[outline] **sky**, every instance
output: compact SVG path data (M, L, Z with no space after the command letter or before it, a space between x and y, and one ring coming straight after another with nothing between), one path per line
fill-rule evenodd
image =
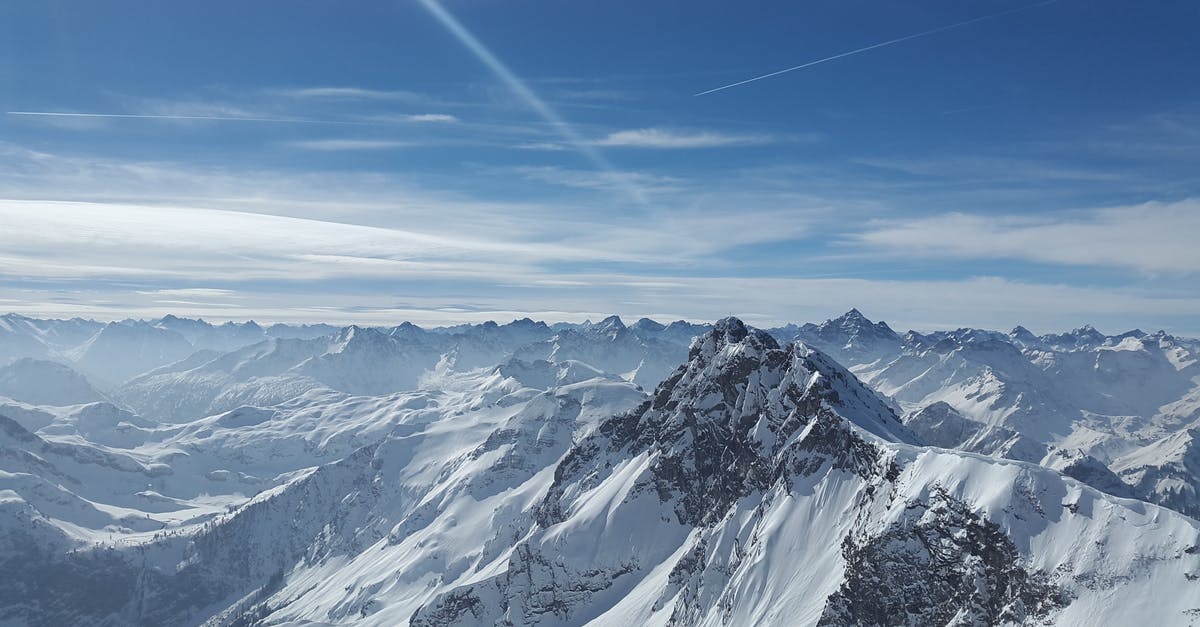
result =
M1036 3L983 0L758 2L579 0L213 1L201 3L119 0L13 0L0 4L0 310L38 316L114 319L174 314L224 320L445 324L522 317L569 322L602 317L709 320L732 314L758 326L822 320L855 307L900 329L1024 326L1041 333L1090 324L1110 333L1137 327L1200 336L1200 37L1200 3L1062 0Z

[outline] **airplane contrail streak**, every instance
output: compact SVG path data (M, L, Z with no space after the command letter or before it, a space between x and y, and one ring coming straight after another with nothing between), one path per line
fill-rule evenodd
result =
M1059 0L1047 0L1042 2L1021 6L924 31L877 43L784 69L693 94L695 96L701 96L798 70L895 44L959 28L979 22L1034 8L1051 4Z
M569 123L544 101L519 77L461 23L435 0L419 0L420 4L436 19L465 47L513 92L550 125L596 168L619 181L621 177L614 167L587 141L582 138ZM626 193L640 204L646 204L643 191L630 183L620 183Z
M133 114L68 112L35 111L6 111L6 115L25 116L83 118L113 118L178 120L217 121L228 121L278 123L324 124L341 125L363 125L367 123L359 122L297 118L271 118L227 116L171 115Z

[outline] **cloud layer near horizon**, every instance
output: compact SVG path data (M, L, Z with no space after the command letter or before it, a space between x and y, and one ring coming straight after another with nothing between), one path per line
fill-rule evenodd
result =
M14 197L0 200L0 309L36 315L119 317L176 313L214 318L382 323L403 319L438 324L533 315L553 320L581 320L615 312L630 317L713 319L733 313L759 325L822 319L854 306L904 327L929 328L963 325L1062 329L1089 322L1118 329L1133 320L1182 332L1200 309L1200 299L1167 287L1148 285L1083 285L969 273L935 279L903 271L912 258L958 262L999 257L1049 266L1113 268L1190 280L1200 266L1188 227L1200 213L1197 199L1070 211L1039 217L958 213L875 220L851 201L798 195L788 189L758 197L755 206L727 212L724 205L755 196L705 188L706 205L697 205L695 185L686 179L625 172L660 201L654 210L623 219L595 213L604 203L587 204L596 190L616 189L610 173L527 167L484 171L484 175L533 177L583 195L542 202L496 202L432 189L400 179L355 173L299 176L286 172L188 168L169 163L81 159L9 148L2 152L11 166L0 182ZM565 213L562 203L584 203ZM846 220L858 210L865 219Z

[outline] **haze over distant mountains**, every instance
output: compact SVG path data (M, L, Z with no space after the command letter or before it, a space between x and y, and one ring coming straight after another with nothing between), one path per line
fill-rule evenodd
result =
M0 569L25 574L0 582L0 622L19 624L587 624L819 624L890 623L899 614L918 624L1085 623L1096 620L1182 625L1200 615L1200 343L1161 332L1108 335L1087 326L1054 335L969 329L900 333L854 309L830 321L758 330L732 317L710 324L607 318L596 323L552 324L530 320L439 328L219 324L177 317L107 323L0 315Z

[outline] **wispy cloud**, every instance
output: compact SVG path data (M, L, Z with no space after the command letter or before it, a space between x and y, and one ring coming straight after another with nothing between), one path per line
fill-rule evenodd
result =
M596 146L659 149L687 149L753 145L769 143L775 140L774 136L759 134L733 134L709 131L688 131L654 128L645 128L617 131L593 142Z
M569 148L563 144L551 142L527 142L514 145L513 147L518 149L527 150L551 151L555 152L568 150Z
M447 114L430 114L411 114L404 117L407 121L416 122L443 123L455 123L460 121L456 116Z
M422 145L416 142L392 140L348 139L321 139L319 140L307 140L288 142L287 145L291 147L305 150L324 151L373 151L402 149Z
M484 272L522 272L529 263L552 260L594 259L596 253L573 247L525 241L486 239L398 228L370 227L349 223L209 209L125 204L0 200L0 215L6 227L0 237L0 275L51 278L157 279L246 281L253 280L295 281L352 278L471 276Z
M1200 265L1188 236L1200 230L1197 200L1030 216L953 214L870 221L865 218L892 210L874 203L861 207L799 192L795 173L777 173L774 186L734 175L730 186L666 175L654 170L608 173L552 166L476 167L484 187L524 178L561 188L534 201L507 201L428 187L400 173L304 172L62 156L0 143L0 187L10 199L0 203L0 294L28 313L117 317L174 312L220 318L448 322L540 315L553 319L581 319L607 313L712 319L731 313L755 313L757 322L817 320L856 305L879 317L921 324L1032 325L1048 329L1134 319L1140 325L1178 328L1200 314L1200 299L1188 296L1191 278L1174 278ZM1095 288L995 278L930 281L925 273L895 273L904 280L855 279L863 257L935 259L1015 258L1067 265L1110 265L1173 275L1171 281L1140 280ZM631 182L655 193L653 208L634 213L613 211L609 197L589 192ZM824 263L824 244L841 236L859 259ZM385 294L420 294L398 305ZM162 292L194 288L226 292Z
M633 171L602 171L571 169L556 166L515 166L495 169L493 171L514 173L528 180L575 188L588 189L619 190L634 186L647 193L679 191L683 188L684 180L680 178Z
M1200 199L1190 199L1171 203L1152 202L1138 205L1034 216L1010 215L983 215L956 213L874 222L863 232L851 236L852 240L870 249L910 257L976 259L1002 258L1056 264L1125 268L1148 273L1160 272L1190 274L1200 273L1200 247L1196 242L1196 233L1200 233Z
M1058 162L1044 158L988 156L959 154L950 156L907 158L870 157L854 159L855 164L916 178L949 180L958 185L969 184L996 184L1020 182L1115 182L1128 180L1128 174L1108 168L1086 167Z
M300 124L360 125L360 122L303 118L279 117L250 117L222 115L147 114L129 113L66 112L56 111L7 111L6 115L15 116L58 118L130 119L164 120L173 121L199 121L246 122Z
M320 86L271 90L276 93L293 98L301 99L394 101L415 104L421 104L429 102L431 98L423 93L405 90L385 90L346 86Z
M581 102L620 102L634 100L638 97L633 92L626 90L595 88L591 89L581 89L559 90L554 93L555 97L562 100Z

